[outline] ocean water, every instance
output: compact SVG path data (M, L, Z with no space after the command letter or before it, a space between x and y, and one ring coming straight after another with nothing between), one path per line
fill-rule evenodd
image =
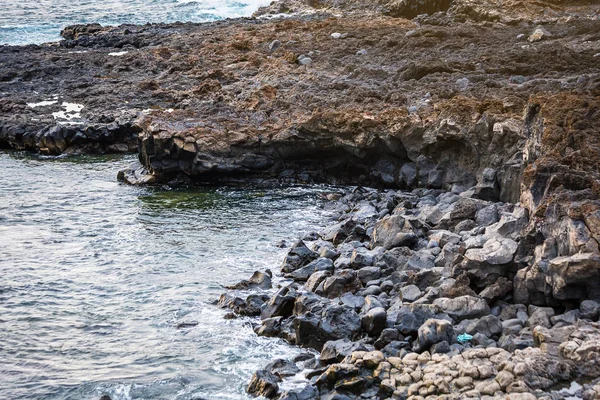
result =
M270 4L272 0L101 0L0 0L0 45L5 44L18 45L50 42L60 40L60 30L68 25L86 23L99 23L103 25L118 25L126 23L138 24L181 21L182 22L203 22L250 15L260 7Z
M0 152L0 283L0 392L2 399L98 400L105 393L114 400L169 399L247 399L245 388L253 372L276 358L290 358L302 351L280 340L255 336L248 318L224 320L225 312L212 303L224 290L223 285L233 284L257 271L269 268L276 272L287 250L276 246L282 239L288 242L328 222L331 216L318 196L330 187L283 187L266 190L226 188L182 189L132 187L116 182L117 171L130 163L134 157L79 157L51 158ZM185 328L177 327L183 323L191 324Z

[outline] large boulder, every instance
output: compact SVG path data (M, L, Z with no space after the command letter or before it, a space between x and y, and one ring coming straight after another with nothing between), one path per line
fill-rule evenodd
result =
M462 262L454 267L454 274L456 275L460 272L466 272L472 283L479 287L486 287L496 282L501 277L505 276L508 272L513 264L513 260L519 244L510 238L494 237L485 242L482 248L473 248L466 251Z
M321 352L320 357L321 362L326 364L339 363L347 356L351 355L355 351L368 351L368 348L362 343L350 341L348 338L329 341L325 343Z
M269 398L274 398L277 394L279 392L278 379L275 375L268 371L264 370L259 370L254 373L247 389L248 393L255 396L263 396Z
M299 239L292 247L286 256L282 264L281 269L282 273L290 273L308 264L312 261L318 258L318 254L309 249L303 241Z
M387 249L403 246L411 246L417 243L418 238L414 233L411 225L405 218L399 215L390 215L392 216L387 216L377 222L373 231L371 238L371 246L373 247L381 246Z
M356 271L350 270L343 270L338 272L334 275L327 278L323 281L323 286L324 296L328 298L333 298L338 297L347 292L356 293L363 286L358 278Z
M290 278L296 281L307 281L310 276L314 273L320 271L326 271L333 272L334 268L333 262L330 258L321 257L300 268L290 273L283 275L287 278Z
M438 306L430 304L409 304L403 305L401 300L399 300L388 309L388 322L404 335L415 334L424 322L429 319L449 319L448 315L444 314Z
M459 297L453 298L439 298L434 300L433 304L439 307L443 312L447 314L455 320L458 321L466 319L478 318L490 314L490 308L484 299L468 295Z
M236 285L226 286L227 289L236 290L243 290L255 288L266 289L270 289L272 285L272 274L270 270L264 271L266 272L255 271L251 277L247 280L243 280L235 284Z
M444 341L451 344L454 340L454 330L452 325L448 320L428 319L423 324L418 330L418 336L416 350L420 352L427 349L433 345Z
M261 319L271 318L280 316L283 317L288 317L292 315L296 298L296 292L288 287L284 287L271 297L271 298L266 304L261 313Z
M552 286L552 293L554 298L562 300L600 300L600 254L594 253L581 253L570 256L556 258L550 261L548 270L549 280Z

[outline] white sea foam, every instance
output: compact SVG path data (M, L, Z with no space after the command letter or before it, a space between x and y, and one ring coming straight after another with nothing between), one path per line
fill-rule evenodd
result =
M55 100L48 100L46 101L42 101L38 103L27 103L27 106L33 108L42 107L52 105L57 103L57 101Z
M75 103L63 102L61 106L65 110L58 111L52 113L53 118L58 121L63 123L74 124L79 123L75 120L81 119L81 112L85 105Z
M107 55L111 56L115 56L117 57L122 56L128 54L128 51L122 51L120 52L112 52Z

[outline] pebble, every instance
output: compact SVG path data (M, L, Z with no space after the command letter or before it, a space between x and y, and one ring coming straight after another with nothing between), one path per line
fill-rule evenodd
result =
M357 55L361 56L369 54L367 53L369 52L365 49L360 49L362 50L357 51L356 54Z

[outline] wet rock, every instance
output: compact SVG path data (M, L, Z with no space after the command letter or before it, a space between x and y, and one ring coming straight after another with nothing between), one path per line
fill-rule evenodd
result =
M268 295L249 295L246 300L238 297L227 294L222 294L220 297L217 305L221 308L227 308L233 310L237 315L252 316L257 316L261 314L261 308L268 299Z
M323 282L323 292L325 297L330 298L334 298L348 292L355 293L363 287L358 277L356 271L348 270L343 270L338 272L334 275L325 279Z
M353 342L346 338L324 343L320 356L320 361L326 364L339 363L346 357L350 355L355 351L368 351L368 348L361 343Z
M276 359L267 365L264 369L280 379L296 375L300 370L294 362L288 360L280 359Z
M428 319L424 323L418 330L418 344L415 350L419 352L428 349L433 345L444 341L448 344L454 342L454 330L451 323L445 320Z
M402 297L403 301L409 302L413 302L420 298L423 294L423 293L419 288L418 286L414 285L408 285L401 288Z
M310 291L315 293L322 294L323 290L322 287L322 283L328 278L332 276L332 273L328 271L319 271L312 274L308 279L305 285L306 289Z
M320 257L307 265L296 270L290 273L283 275L287 278L290 278L296 281L307 281L310 276L316 272L323 271L334 272L334 265L332 260L328 258Z
M245 290L253 288L267 289L271 288L272 284L272 273L269 269L263 273L259 271L255 271L249 280L243 280L236 284L231 286L226 286L227 289L234 290Z
M318 254L310 250L302 240L298 240L292 247L286 256L283 262L281 267L281 271L285 273L290 273L308 264L312 261L318 258Z
M311 386L307 386L302 389L297 389L284 392L280 395L279 400L311 400L317 398L319 394L317 388Z
M277 292L265 305L261 312L261 319L271 318L280 316L283 317L288 317L292 315L296 298L296 293L288 287L284 287Z
M384 308L378 307L369 310L361 319L362 328L368 333L372 336L377 337L383 330L386 326L387 320L387 314Z
M259 370L254 373L247 389L248 393L255 396L263 396L269 398L274 398L279 391L278 380L276 376L269 372L265 370Z
M371 240L371 247L381 246L387 249L404 246L411 246L417 243L418 239L412 230L412 226L402 216L397 215L387 216L376 223Z

